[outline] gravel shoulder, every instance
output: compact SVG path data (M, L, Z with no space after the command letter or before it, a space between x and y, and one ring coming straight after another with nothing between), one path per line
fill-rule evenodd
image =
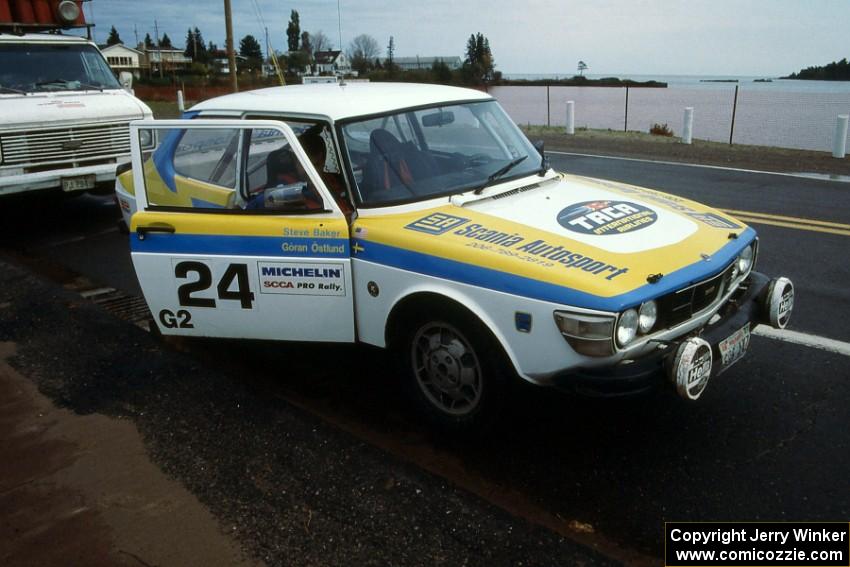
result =
M110 486L130 465L129 456L158 470L140 469L143 480L164 474L169 482L191 493L215 519L217 527L200 530L196 540L222 543L220 558L203 564L238 564L223 534L235 540L250 559L272 565L607 565L613 563L594 550L516 517L337 429L283 401L265 395L235 369L210 368L196 358L168 348L137 327L115 318L81 296L0 260L0 343L15 343L15 353L7 352L8 368L31 382L68 418L91 420L92 432L124 427L124 438L140 435L142 441L115 455L118 464L93 461L89 468L94 486ZM138 536L130 521L123 524L97 501L87 504L84 487L72 484L67 493L53 492L54 505L64 510L89 506L94 529L87 528L72 517L68 522L97 540L102 565L132 564L133 558L115 552L127 548L115 533ZM150 520L175 541L194 531L198 521L176 515ZM164 499L143 494L128 504L115 497L115 515L126 505L148 512ZM0 438L4 453L23 425L8 414ZM0 564L15 564L4 557L26 557L26 550L0 548ZM96 445L72 438L68 454L95 450ZM10 495L20 482L5 471L0 477ZM56 421L55 435L69 436L70 422ZM192 564L184 561L152 561L150 549L144 559L147 564ZM56 507L44 513L45 523L62 516ZM220 345L232 349L236 360L242 351L237 341ZM4 526L18 517L8 511L0 515ZM286 380L286 364L272 370Z

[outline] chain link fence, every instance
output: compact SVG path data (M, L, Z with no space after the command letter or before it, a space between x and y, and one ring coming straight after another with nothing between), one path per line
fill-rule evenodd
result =
M495 97L518 124L564 126L566 122L566 101L575 101L575 126L596 129L627 130L648 132L653 124L667 124L677 137L682 134L684 108L694 107L693 138L712 141L822 151L832 151L838 115L850 114L850 93L832 92L796 92L767 89L725 88L648 88L529 86L498 86L489 89L489 93Z

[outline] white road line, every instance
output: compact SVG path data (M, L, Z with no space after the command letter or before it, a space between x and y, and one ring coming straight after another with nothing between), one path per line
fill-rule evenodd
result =
M604 159L608 159L656 164L709 169L757 174L781 176L798 178L817 181L836 182L845 182L841 180L822 179L802 174L782 172L774 172L721 166L670 161L633 158L572 152L567 152L552 150L546 150L547 154L553 154Z
M776 329L764 325L760 325L752 332L756 335L822 350L846 356L850 356L850 343L785 329L784 330Z

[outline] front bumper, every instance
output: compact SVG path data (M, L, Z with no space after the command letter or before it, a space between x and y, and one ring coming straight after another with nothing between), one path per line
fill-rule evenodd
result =
M669 382L667 375L680 344L691 337L698 336L709 344L714 358L718 363L712 365L710 379L726 370L720 363L719 343L749 323L751 332L758 324L767 324L770 320L769 309L766 305L772 281L766 276L753 271L736 293L723 305L714 318L705 326L674 341L659 343L657 348L639 359L624 361L612 367L570 371L555 377L552 383L555 387L590 396L612 397L639 394L652 390Z
M24 173L12 175L0 175L0 196L32 191L55 189L62 187L62 178L78 177L88 175L94 175L97 184L114 182L116 169L119 164L129 161L129 156L122 156L114 159L113 163L107 163L95 165L75 167L61 166L51 170L33 173Z

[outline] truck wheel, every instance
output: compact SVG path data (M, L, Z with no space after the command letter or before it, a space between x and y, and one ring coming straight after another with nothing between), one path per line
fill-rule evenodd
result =
M404 374L407 393L421 415L437 428L451 433L478 434L485 432L493 425L503 405L507 383L507 359L498 343L489 330L474 317L459 310L432 310L427 313L420 313L408 320L399 352Z

